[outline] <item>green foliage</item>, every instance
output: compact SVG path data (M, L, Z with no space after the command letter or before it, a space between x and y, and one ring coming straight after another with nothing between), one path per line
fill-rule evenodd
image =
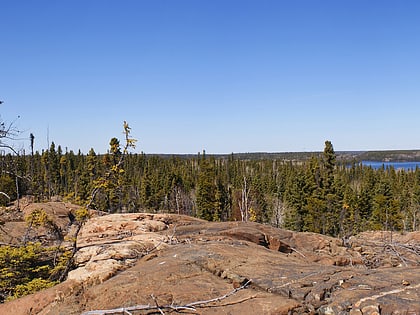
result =
M131 129L125 121L123 127L124 140L111 138L109 153L98 155L92 148L87 155L63 150L52 143L49 149L42 152L35 152L29 156L0 155L0 164L5 171L0 174L0 191L9 196L12 201L16 199L16 177L21 195L26 191L34 196L36 201L50 200L51 196L58 195L82 206L72 214L78 231L89 216L89 209L96 209L108 212L139 211L170 212L192 215L212 221L245 219L262 223L271 223L277 226L297 231L307 231L339 236L347 236L367 230L374 229L397 231L409 231L420 230L420 168L413 171L395 170L391 168L375 170L353 162L344 163L338 159L331 142L326 140L324 151L319 153L306 153L298 160L296 154L272 154L234 155L218 157L202 155L194 156L157 156L141 154L130 154L129 150L135 148L136 140L131 137ZM76 238L72 237L73 250L67 251L59 247L43 248L39 243L29 243L22 247L0 246L0 302L27 294L53 285L64 278L73 265L73 258L76 251ZM58 238L62 240L62 231L41 207L25 217L28 229L44 228ZM0 193L0 205L4 205L10 200Z
M13 296L9 296L6 300L8 301L31 294L44 289L49 288L57 284L59 282L53 281L52 281L40 278L35 278L30 281L24 284L20 284L15 286Z
M88 220L90 216L89 211L87 208L82 207L82 208L77 209L75 212L75 219L79 222L84 222Z
M114 137L110 141L110 152L115 155L120 155L121 153L120 143L118 139Z
M59 281L65 277L69 266L72 268L74 267L73 260L73 254L71 250L66 250L61 247L55 248L53 247L49 249L50 252L53 251L55 256L54 263L49 271L49 280Z
M45 288L50 287L56 284L55 276L68 256L67 252L60 248L45 248L39 243L30 243L25 246L16 247L8 246L0 246L0 302L10 299L16 298L36 291Z
M338 159L331 142L326 140L323 152L305 155L303 160L294 161L295 155L259 155L241 156L233 154L225 157L204 156L160 156L128 153L129 149L134 148L136 142L131 136L131 128L124 122L124 139L111 138L109 153L98 155L92 148L87 155L70 151L62 152L59 146L51 145L49 150L28 156L0 156L1 165L17 165L22 178L29 178L28 189L40 202L57 193L67 201L74 202L85 208L92 208L108 212L129 212L138 211L171 212L193 215L210 220L241 220L240 204L244 187L244 178L247 179L247 200L248 218L263 223L275 222L278 226L298 231L314 231L336 236L356 233L370 229L384 229L409 231L420 229L420 170L409 171L389 169L375 170L352 162L346 163ZM15 181L7 174L1 174L0 183L1 187L15 197ZM31 217L33 228L42 220L47 228L50 220L38 213L39 217Z
M33 210L28 216L26 216L25 220L28 226L34 227L45 226L49 225L52 221L45 211L41 208Z
M51 247L46 247L38 243L31 242L20 246L0 246L0 303L5 301L23 296L51 286L55 285L65 271L72 257L71 252L59 246ZM29 230L36 229L41 227L54 234L54 239L62 240L62 234L60 229L42 208L40 208L33 211L24 218ZM75 216L79 219L86 217L85 213L82 211Z
M16 191L15 180L8 175L4 174L0 174L0 192L4 193L0 195L0 205L5 206L12 200L16 200Z
M33 210L29 215L28 214L25 218L26 223L29 229L40 227L44 227L56 237L57 239L62 240L63 236L60 227L55 224L55 223L42 208L41 208Z
M131 129L125 120L123 125L125 138L125 147L121 150L120 141L115 137L110 140L110 153L106 154L103 159L103 174L93 179L93 184L91 189L92 193L87 202L86 208L106 208L109 212L113 212L116 210L122 210L123 188L126 181L125 177L124 160L130 148L135 148L136 139L130 137ZM92 175L92 160L95 156L91 149L90 155L91 157L89 165L88 163L90 174Z
M325 191L326 194L333 193L334 193L333 189L334 181L334 173L336 162L336 155L334 151L332 143L329 141L325 141L325 146L323 156L323 166L324 174L323 179L324 179L323 183L323 187Z
M197 214L200 218L211 221L214 219L218 219L219 215L215 212L216 198L216 194L215 175L213 163L209 159L203 158L200 163L200 170L198 175L197 188Z

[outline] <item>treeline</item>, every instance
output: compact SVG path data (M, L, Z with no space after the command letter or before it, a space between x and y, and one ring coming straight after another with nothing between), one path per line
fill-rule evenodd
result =
M338 163L331 142L326 141L324 152L313 156L309 160L297 162L275 159L246 160L233 155L219 158L203 153L193 157L163 157L140 154L130 154L120 148L119 140L113 138L108 154L98 155L92 148L87 155L71 151L65 152L53 143L48 150L27 155L4 155L0 157L1 172L0 177L0 201L3 205L24 195L32 195L36 201L45 201L58 196L62 199L110 213L147 211L186 214L209 220L244 220L255 221L298 231L308 231L337 236L349 236L365 230L378 229L401 231L418 230L420 218L420 168L413 171L396 170L392 168L375 170L357 163Z
M391 151L375 151L359 152L356 156L359 161L365 160L372 161L379 161L386 162L390 161L397 162L414 162L420 159L420 150L393 150Z

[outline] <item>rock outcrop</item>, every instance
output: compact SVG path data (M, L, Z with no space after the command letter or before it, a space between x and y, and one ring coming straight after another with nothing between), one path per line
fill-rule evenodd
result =
M161 308L162 312L174 312L175 306L182 306L195 301L214 301L196 307L196 313L201 314L381 314L420 314L420 255L419 248L420 232L401 235L379 232L364 233L345 242L337 239L312 233L297 233L255 223L233 222L211 223L190 217L175 215L137 213L133 214L116 214L94 217L83 226L77 241L79 249L75 258L79 268L70 272L68 280L50 289L1 305L0 314L79 314L95 310L114 309L144 305ZM228 297L223 295L240 288ZM146 314L135 310L131 314ZM165 305L173 308L164 309Z

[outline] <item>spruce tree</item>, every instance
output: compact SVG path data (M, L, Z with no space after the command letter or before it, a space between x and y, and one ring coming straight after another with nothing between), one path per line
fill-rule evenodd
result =
M211 221L215 218L216 192L215 181L215 176L213 163L208 159L204 155L200 162L200 169L198 177L197 188L197 215L198 217L206 220ZM217 214L216 217L217 220Z

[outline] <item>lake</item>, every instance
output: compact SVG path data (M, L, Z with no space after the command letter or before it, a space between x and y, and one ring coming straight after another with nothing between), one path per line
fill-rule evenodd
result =
M385 168L392 167L397 170L399 169L410 170L414 170L417 168L415 167L420 167L420 162L391 162L371 161L363 161L361 162L363 166L369 166L376 170L377 169L382 168L383 165Z

